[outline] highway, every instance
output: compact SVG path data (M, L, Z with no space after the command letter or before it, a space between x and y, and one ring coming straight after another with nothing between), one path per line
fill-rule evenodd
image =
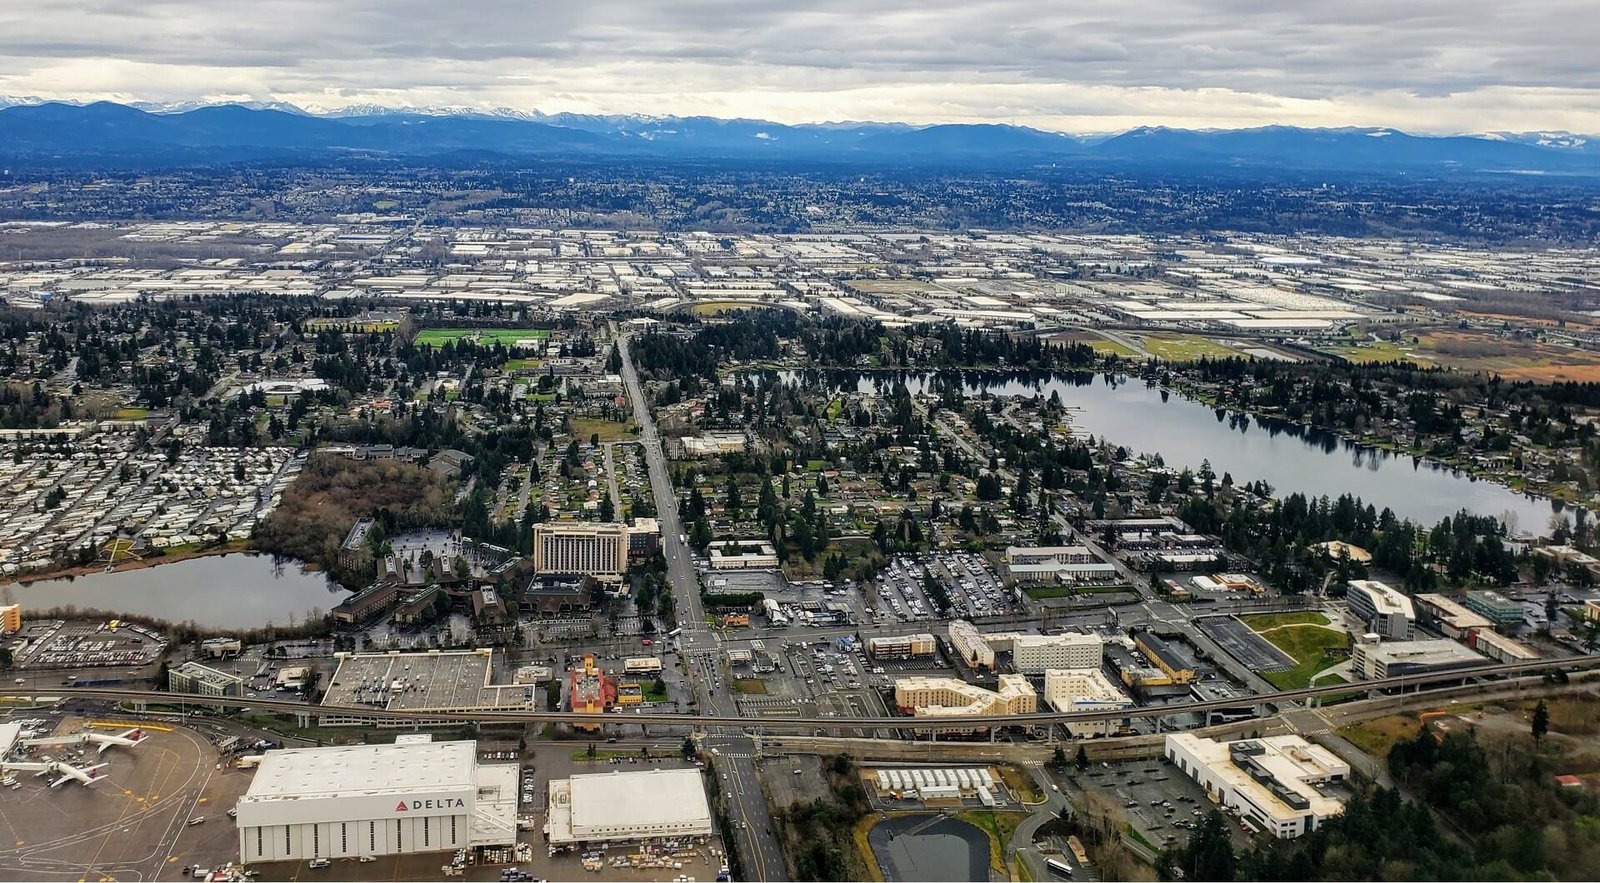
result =
M711 728L704 735L700 748L712 755L730 820L745 877L757 880L787 880L787 873L755 761L756 745L745 731L722 664L719 637L706 627L698 579L689 548L684 541L686 531L680 519L662 445L632 359L627 335L618 339L622 376L635 418L651 484L670 585L676 604L680 654L689 661L689 678L694 685L701 713L707 720L726 719L735 723L733 729Z
M1360 692L1400 690L1419 696L1430 685L1448 685L1465 680L1541 673L1547 670L1581 671L1600 667L1600 653L1585 656L1506 663L1492 663L1453 671L1399 676L1385 679L1311 687L1251 696L1104 711L1046 712L1012 715L976 715L959 719L963 726L1043 727L1052 724L1131 718L1165 717L1248 705L1273 706L1306 699ZM294 715L359 716L376 721L519 723L544 722L594 724L594 714L525 710L485 711L428 709L389 709L373 706L329 705L310 706L298 701L176 694L162 691L61 687L46 691L11 688L0 689L0 696L99 700L230 708L245 705L252 709ZM616 722L700 728L749 728L765 732L854 731L875 729L940 730L951 726L948 718L887 717L751 718L732 713L687 715L655 712L616 715Z

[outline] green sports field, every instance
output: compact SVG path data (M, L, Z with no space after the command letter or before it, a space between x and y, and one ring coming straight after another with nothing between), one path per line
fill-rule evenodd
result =
M505 346L512 346L519 340L549 338L550 330L542 329L457 328L428 328L418 332L414 340L415 345L441 346L446 343L476 336L481 345L490 345L497 341Z

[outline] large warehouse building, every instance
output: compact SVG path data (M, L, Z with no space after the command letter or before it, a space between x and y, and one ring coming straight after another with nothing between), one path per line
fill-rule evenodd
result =
M517 765L478 765L475 741L429 742L426 737L401 736L395 744L346 746L267 751L249 788L237 805L240 860L247 862L390 855L452 850L460 848L513 845L516 839Z
M1424 640L1390 643L1380 643L1375 635L1365 635L1352 646L1352 671L1358 679L1374 680L1405 675L1426 674L1472 667L1486 663L1486 659L1463 645L1447 640Z
M1167 735L1164 756L1202 786L1220 805L1237 810L1242 823L1249 829L1283 839L1297 837L1317 828L1322 822L1343 812L1343 802L1321 786L1349 778L1350 766L1330 752L1293 734L1232 742L1217 741L1186 733Z
M549 810L545 833L550 845L582 844L588 845L710 835L713 831L710 809L699 769L654 770L576 775L549 783Z

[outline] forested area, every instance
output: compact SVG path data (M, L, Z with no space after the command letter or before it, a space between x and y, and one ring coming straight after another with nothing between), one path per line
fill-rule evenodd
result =
M1560 771L1554 757L1541 751L1530 737L1514 735L1477 736L1469 730L1441 733L1425 726L1413 738L1397 743L1386 761L1396 780L1415 800L1403 799L1399 792L1381 787L1362 788L1346 803L1344 812L1307 835L1239 853L1232 849L1222 815L1213 813L1184 846L1165 855L1163 879L1173 879L1176 868L1189 880L1588 880L1600 866L1600 802L1589 789L1560 788L1553 776Z

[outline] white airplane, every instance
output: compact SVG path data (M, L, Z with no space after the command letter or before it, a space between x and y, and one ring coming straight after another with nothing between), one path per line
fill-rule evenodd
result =
M100 776L99 771L110 764L103 763L87 767L77 767L62 761L34 762L7 762L2 766L7 772L24 771L33 771L38 778L58 773L59 777L49 784L52 789L70 781L76 781L85 785L93 785Z
M97 755L114 746L132 748L145 738L146 734L139 728L133 728L118 734L112 735L85 731L68 735L43 737L23 740L23 744L30 747L37 747L82 744L97 744Z

